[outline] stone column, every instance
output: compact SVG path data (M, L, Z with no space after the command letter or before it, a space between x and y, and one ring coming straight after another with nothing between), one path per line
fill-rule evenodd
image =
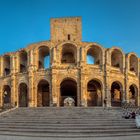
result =
M104 71L104 75L105 83L104 81L105 91L105 96L107 99L106 107L107 105L107 107L111 107L111 90L110 79L110 75L109 77L110 73L111 60L111 56L110 58L111 54L108 49L107 51L106 49L105 56L105 60Z
M4 61L2 55L0 58L0 76L2 77L4 74L3 70L4 71L3 69L5 68L3 68L4 64L3 65Z
M86 80L87 82L86 77L86 75L84 71L82 69L81 71L81 75L80 79L81 77L80 82L80 86L81 96L81 100L80 98L81 102L81 106L82 106L86 107L87 105L87 87Z
M81 95L80 92L81 94L80 90L81 92L80 83L80 78L77 82L77 106L81 106Z
M51 78L51 95L50 93L51 97L51 101L49 102L51 102L51 106L59 106L59 94L58 96L59 92L56 90L58 90L56 86L57 84L57 79L56 72L53 68L52 70L51 75L52 80Z
M53 47L52 52L52 64L56 62L57 61L56 54L57 56L56 51L56 47Z
M111 88L110 90L109 86L106 86L106 93L107 97L106 95L107 99L107 105L105 106L110 107L111 107Z
M13 106L17 106L17 102L15 97L16 91L16 87L17 89L16 84L16 74L15 76L16 70L16 58L14 54L12 57L11 55L11 105Z
M105 86L104 84L105 88L105 97L104 98L106 97L107 99L106 107L111 107L111 91L110 78L109 77L110 71L106 70L104 74L105 74ZM104 100L104 99L103 99L103 100Z
M35 105L35 101L34 98L35 100L34 95L35 97L34 92L35 94L34 89L34 76L35 78L34 71L34 57L33 52L34 54L33 50L29 50L31 51L28 53L28 66L29 76L28 74L29 78L29 87L28 91L29 97L29 107L34 107Z

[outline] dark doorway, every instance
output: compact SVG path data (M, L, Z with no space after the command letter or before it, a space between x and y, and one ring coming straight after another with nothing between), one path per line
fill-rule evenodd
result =
M28 107L28 89L26 84L25 83L21 83L19 86L19 107Z
M102 97L101 86L99 82L95 80L92 80L88 82L87 89L87 102L88 106L102 106Z
M63 81L60 86L60 94L61 92L60 101L60 106L64 106L64 100L69 97L73 98L75 102L75 106L77 106L77 83L74 81L70 79L67 79Z
M117 82L113 82L111 88L111 106L117 107L121 106L121 103L122 99L121 94L122 86Z
M133 104L135 106L137 106L137 100L138 96L136 95L138 95L137 91L138 91L136 86L135 85L131 85L129 88L129 102Z
M45 80L41 80L38 85L38 91L37 102L37 106L40 107L45 106L49 106L50 100L49 85L49 83Z
M4 85L3 94L3 103L5 107L7 107L11 105L11 90L10 86L6 85Z

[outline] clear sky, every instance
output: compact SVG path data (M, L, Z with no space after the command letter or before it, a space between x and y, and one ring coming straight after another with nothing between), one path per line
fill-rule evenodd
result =
M48 40L50 39L50 18L54 17L82 16L82 41L96 42L102 45L103 47L108 48L115 46L121 47L125 53L131 52L135 52L140 58L140 0L0 0L0 54L8 52L15 51L21 48L23 48L32 43Z

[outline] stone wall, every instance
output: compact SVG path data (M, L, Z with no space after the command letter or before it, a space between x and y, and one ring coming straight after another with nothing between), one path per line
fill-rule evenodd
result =
M64 81L73 81L76 83L77 95L77 106L88 106L88 90L87 86L90 81L98 83L101 87L101 96L98 100L102 103L96 103L96 105L101 104L104 106L111 106L112 101L115 93L113 90L116 88L120 93L120 102L126 101L129 102L130 100L129 96L130 90L130 86L133 86L134 88L133 94L135 94L136 105L140 105L140 93L139 86L140 82L139 71L139 59L135 53L124 54L121 48L117 47L107 48L107 49L96 43L88 42L81 42L81 17L76 17L74 18L61 18L51 19L51 40L32 44L16 52L8 53L0 56L0 104L1 108L4 104L4 86L7 85L11 88L10 102L12 106L19 106L19 100L20 94L19 89L19 85L23 83L27 85L28 96L27 100L28 104L27 106L33 107L37 107L37 103L40 102L38 98L42 99L41 93L38 90L38 85L41 80L45 80L49 85L49 96L43 96L45 97L49 97L49 106L60 106L61 90L61 83ZM40 63L44 63L43 62L44 57L49 54L50 58L50 68L39 67ZM87 59L87 54L88 54L95 59L97 63L92 64L88 64ZM95 85L93 85L93 90L94 95L91 95L92 98L98 95L99 88ZM72 62L66 62L62 63L63 56L67 59L68 56L73 57ZM21 53L24 52L25 56L27 55L27 58L21 59ZM10 68L10 73L5 74L5 68ZM21 72L21 66L28 68ZM10 58L8 62L4 58L8 56ZM67 85L67 90L72 90L68 87L71 86L72 88L72 85ZM106 104L104 101L105 97L107 99ZM112 87L113 83L117 87ZM41 49L43 52L39 53Z

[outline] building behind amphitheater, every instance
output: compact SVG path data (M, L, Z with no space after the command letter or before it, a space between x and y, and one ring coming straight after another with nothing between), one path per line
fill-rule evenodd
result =
M130 102L138 106L140 105L140 92L139 88L140 84L139 69L139 60L138 56L134 53L130 53L126 54L120 48L116 47L108 48L104 48L97 43L91 42L82 42L82 25L80 17L70 17L66 18L51 18L51 38L50 40L32 44L26 47L15 52L6 53L0 57L0 106L3 107L11 106L24 107L58 106L65 106L65 102L67 98L73 99L74 106L105 106L109 107L116 106L121 106L121 103L125 101ZM45 64L49 61L49 65Z

